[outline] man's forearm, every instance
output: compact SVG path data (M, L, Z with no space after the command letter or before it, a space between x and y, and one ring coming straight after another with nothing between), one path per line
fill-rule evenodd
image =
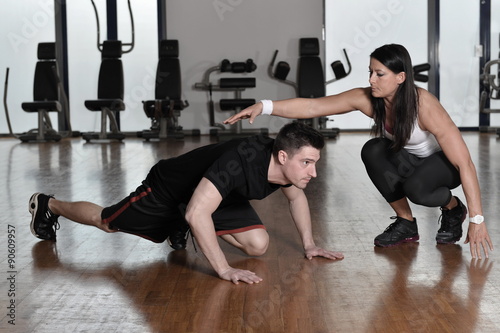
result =
M229 269L230 267L219 245L215 231L213 227L213 222L211 218L207 219L205 218L206 221L194 221L189 223L192 231L201 250L211 265L214 269L219 275Z
M310 213L308 205L307 200L295 200L294 202L290 202L290 211L295 224L302 241L304 249L308 248L315 245L312 235L312 228L311 224Z

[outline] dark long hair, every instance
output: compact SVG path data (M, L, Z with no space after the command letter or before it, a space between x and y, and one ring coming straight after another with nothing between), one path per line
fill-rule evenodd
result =
M401 45L395 44L387 44L376 49L370 56L380 62L386 67L396 74L404 72L406 76L405 81L399 85L393 101L392 110L394 114L393 137L393 143L392 148L397 151L403 148L409 139L415 123L417 119L418 109L418 91L414 81L413 68L410 56L406 48ZM375 136L382 136L384 132L384 126L386 115L385 104L383 98L376 98L371 96L375 125L372 131Z

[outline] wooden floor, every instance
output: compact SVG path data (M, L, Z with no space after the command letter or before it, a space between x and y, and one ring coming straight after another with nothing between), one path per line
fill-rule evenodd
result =
M133 138L120 143L86 143L80 139L65 139L58 143L21 143L17 139L0 138L1 210L0 260L0 332L133 332L265 332L500 332L500 273L498 268L499 250L494 251L488 260L472 260L464 238L456 245L436 246L434 239L438 227L439 209L413 207L419 223L420 242L387 249L374 248L372 239L388 226L392 212L369 181L359 156L362 145L369 137L367 133L341 133L337 139L329 140L318 167L319 176L306 189L312 210L314 234L317 244L323 247L344 252L345 260L334 262L319 258L309 261L304 258L298 235L291 220L284 197L279 192L254 204L270 232L271 244L266 255L253 259L221 242L231 265L256 271L265 280L257 285L235 285L217 278L200 252L195 252L191 241L186 251L172 251L167 244L157 244L126 234L106 234L95 228L78 225L61 218L57 243L41 241L31 235L29 227L28 199L33 192L42 191L66 200L89 200L104 205L115 203L135 188L158 159L173 156L210 142L210 137L186 138L182 141L148 142ZM484 212L494 244L500 249L500 142L495 134L464 133L479 174L483 197ZM464 200L461 188L454 192Z

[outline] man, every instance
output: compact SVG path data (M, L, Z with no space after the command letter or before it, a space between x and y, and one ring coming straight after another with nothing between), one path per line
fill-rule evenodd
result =
M121 231L137 235L159 243L168 239L174 249L184 248L189 227L202 251L220 278L237 284L239 280L248 283L259 283L262 279L253 272L230 267L217 241L217 236L251 256L260 256L266 252L269 242L269 237L260 219L249 203L253 199L263 199L280 188L289 201L291 214L301 237L306 257L322 256L331 259L343 259L342 253L325 250L316 246L312 238L310 214L307 199L303 191L310 180L316 176L316 163L319 159L324 140L321 134L307 125L295 122L285 125L279 132L275 140L264 136L257 136L204 146L177 157L161 160L151 169L147 177L137 189L119 203L105 208L89 202L65 202L41 193L34 193L30 200L30 211L32 215L31 230L36 237L48 240L56 240L55 231L59 228L58 217L63 216L72 221L97 227L107 232Z

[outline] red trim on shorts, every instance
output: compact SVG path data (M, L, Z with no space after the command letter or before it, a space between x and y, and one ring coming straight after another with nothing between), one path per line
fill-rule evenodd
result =
M216 235L219 236L227 234L230 234L243 232L255 229L262 229L266 230L265 226L263 225L251 225L253 226L249 226L241 228L230 230L224 230L216 231Z
M131 205L131 203L135 202L146 196L151 192L152 192L151 188L148 187L145 191L138 194L137 196L131 197L129 201L113 214L109 217L105 219L102 220L103 223L108 224L112 221Z

